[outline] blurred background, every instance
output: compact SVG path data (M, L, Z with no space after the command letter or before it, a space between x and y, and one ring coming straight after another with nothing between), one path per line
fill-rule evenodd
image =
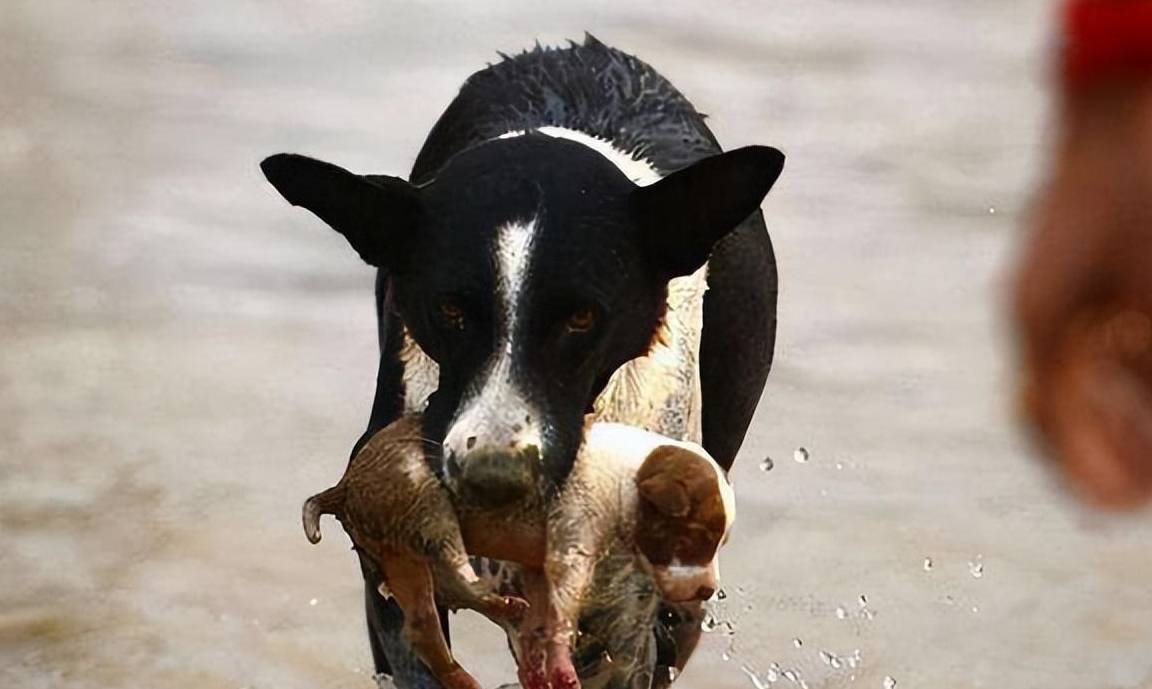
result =
M305 152L363 172L406 174L427 131L467 76L505 52L582 37L584 30L653 64L697 105L725 147L770 143L788 153L788 168L764 206L781 265L780 332L775 370L734 474L741 516L724 558L725 598L714 603L704 643L678 685L690 688L799 687L1078 689L1152 687L1152 516L1104 521L1067 501L1015 432L1000 287L1046 147L1046 77L1054 4L1046 2L839 0L732 2L437 3L218 1L196 3L4 0L0 19L0 687L372 688L358 569L342 535L309 547L298 526L301 500L337 479L369 412L377 362L371 274L339 236L282 201L258 173L258 160L275 151ZM488 685L512 680L512 664L497 629L461 614L454 635L463 660Z

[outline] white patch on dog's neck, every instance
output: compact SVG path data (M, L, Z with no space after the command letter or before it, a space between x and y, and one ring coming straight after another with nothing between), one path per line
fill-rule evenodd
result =
M617 147L609 140L603 139L582 131L558 126L546 126L531 130L518 130L507 132L497 138L503 139L517 137L532 131L556 138L564 139L580 143L599 153L614 165L634 183L640 186L647 186L659 180L662 176L647 159L637 159Z

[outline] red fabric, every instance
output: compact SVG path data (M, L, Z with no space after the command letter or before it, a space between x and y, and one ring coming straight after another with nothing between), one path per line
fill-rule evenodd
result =
M1064 34L1063 77L1067 87L1074 89L1118 78L1152 78L1152 0L1071 0L1065 5L1064 20Z

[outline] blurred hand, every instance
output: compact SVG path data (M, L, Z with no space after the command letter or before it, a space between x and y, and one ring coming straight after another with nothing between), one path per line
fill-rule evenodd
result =
M1037 199L1033 224L1018 266L1014 294L1014 313L1022 364L1024 413L1042 445L1080 496L1096 505L1111 508L1131 508L1152 499L1152 86L1151 82L1070 96L1065 108L1060 142L1055 153L1051 177Z

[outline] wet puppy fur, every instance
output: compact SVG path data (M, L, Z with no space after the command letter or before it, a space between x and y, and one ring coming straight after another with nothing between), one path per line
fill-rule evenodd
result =
M593 424L564 489L548 504L529 502L516 509L454 509L449 493L425 463L425 438L421 416L409 414L377 433L355 456L338 484L304 502L303 527L310 542L320 541L319 519L324 513L337 516L359 552L377 567L382 577L381 592L393 595L405 615L404 635L434 675L448 689L479 689L474 679L453 659L437 618L436 604L477 610L514 634L521 682L526 689L579 687L571 652L579 617L597 564L607 557L631 556L652 578L665 599L683 601L709 598L717 585L716 557L734 519L732 491L720 469L701 447L617 424ZM469 563L468 554L512 560L524 565L523 593L532 604L525 615L526 601L484 589ZM509 529L522 531L524 538L509 539Z

